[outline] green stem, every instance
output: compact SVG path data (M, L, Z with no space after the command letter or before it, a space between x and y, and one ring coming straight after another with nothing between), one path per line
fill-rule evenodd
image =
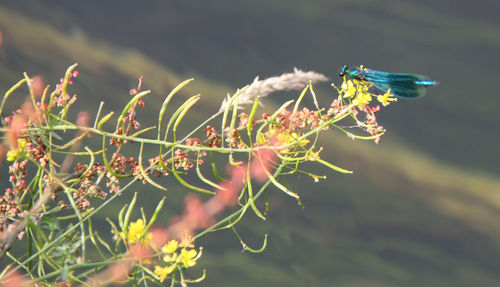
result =
M95 268L106 267L120 259L122 258L118 257L114 257L105 261L104 261L92 263L78 264L73 265L68 267L68 271L72 271L80 269L90 268ZM56 277L60 275L63 271L62 270L58 270L37 278L32 281L33 282L42 282ZM96 271L97 270L93 269L91 273Z

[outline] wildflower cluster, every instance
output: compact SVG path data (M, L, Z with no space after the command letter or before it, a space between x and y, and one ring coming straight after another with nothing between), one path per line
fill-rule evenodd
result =
M113 224L113 232L116 236L117 243L123 242L130 255L134 256L134 260L150 273L154 275L158 281L163 282L167 279L176 282L176 275L180 274L181 282L184 284L188 281L192 282L197 280L187 280L182 274L185 269L195 266L198 260L202 255L202 246L195 250L194 239L189 233L184 233L180 240L172 238L173 234L169 229L156 228L152 230L149 229L156 219L157 215L163 204L163 199L159 204L155 212L148 223L141 218L127 224L126 219L134 207L136 198L135 196L127 209L125 217L123 217L124 209L120 212L119 219L120 232L117 227ZM141 250L139 255L137 250ZM154 270L149 270L149 268L154 268Z
M165 244L161 249L162 261L161 259L162 265L155 265L154 272L158 279L162 282L170 275L175 276L175 272L178 268L185 269L196 265L196 261L202 256L202 248L200 247L198 251L194 247L194 246L189 237L188 237L180 243L174 239Z
M300 195L289 188L285 175L301 172L316 181L326 176L309 173L302 163L313 162L342 173L352 173L323 160L320 155L323 148L317 146L319 134L336 128L354 138L378 140L385 129L377 123L376 115L381 105L372 105L375 98L384 106L395 100L389 93L378 95L370 93L370 84L345 78L336 98L328 109L320 106L311 84L327 80L324 75L296 70L291 73L254 82L226 98L217 112L184 136L176 129L200 97L189 97L172 115L164 116L173 96L193 80L186 80L173 89L163 102L156 125L152 128L143 128L137 117L137 109L145 107L143 97L151 92L142 88L142 76L129 93L131 98L116 120L116 125L108 132L103 129L114 114L101 115L102 103L97 113L94 126L89 127L89 114L79 113L75 123L68 119L68 111L77 98L66 91L79 74L72 65L50 94L47 87L40 93L40 77L37 84L27 76L6 94L0 108L0 115L6 98L24 83L28 83L31 97L16 112L2 120L6 159L11 163L9 169L9 186L0 197L0 259L26 232L29 242L26 255L13 261L14 270L0 274L0 281L16 274L22 268L32 279L48 285L52 277L69 284L76 282L92 285L171 280L172 285L201 281L205 275L193 280L185 279L183 271L194 266L202 255L202 248L194 245L196 239L216 229L225 228L233 230L245 249L258 252L266 247L266 238L261 249L251 249L236 232L235 226L249 210L262 219L266 218L268 204L263 212L256 203L271 185L300 202ZM142 218L129 222L138 194L118 212L118 225L109 219L114 236L114 248L93 229L90 218L131 187L135 181L166 191L156 180L162 177L176 180L183 188L211 196L206 200L193 193L186 195L182 214L172 218L166 226L152 226L163 207L164 199L159 202L149 221L142 210ZM259 101L274 91L303 89L297 101L289 101L274 111L260 111ZM340 123L348 120L356 122L349 128L360 128L369 133L369 137L357 136ZM224 180L213 154L227 158L228 167ZM101 138L100 145L87 147L81 143L90 135ZM93 264L86 254L91 247L102 256L102 261ZM188 182L182 177L194 169L200 186ZM307 94L313 97L314 107L304 107L301 102ZM154 156L143 157L143 149L158 148ZM249 111L242 112L241 107L246 104L254 105ZM226 210L233 210L229 217L218 219ZM144 136L156 128L157 136L153 138ZM123 148L130 143L139 148ZM69 270L84 270L88 271L75 273ZM166 127L161 125L168 118ZM39 257L33 260L35 252ZM221 124L213 123L220 119Z
M380 140L380 135L386 132L384 128L378 124L375 113L381 109L379 104L375 105L371 105L374 98L384 107L397 100L392 94L390 90L381 95L374 94L370 92L370 90L374 84L364 81L359 81L355 79L348 79L344 76L340 89L333 85L337 90L340 96L334 100L331 105L328 114L332 115L336 115L347 112L352 115L356 122L356 127L363 129L371 135L377 144ZM356 138L353 133L348 133L349 137ZM361 114L363 118L357 117ZM363 69L362 65L359 69Z
M9 166L9 181L12 185L12 187L6 188L5 193L0 196L0 231L8 230L14 226L12 223L9 223L9 219L14 219L21 215L22 211L21 206L18 204L23 200L21 200L27 187L26 181L25 179L27 175L26 166L29 160L25 160L16 162Z
M26 181L28 177L28 170L27 166L30 161L42 168L46 167L51 162L51 157L47 150L48 139L39 132L30 130L47 124L46 116L51 110L54 104L63 109L67 109L76 99L69 101L66 91L67 86L73 84L72 78L77 77L78 71L68 72L65 78L61 78L55 89L50 95L50 104L45 104L47 89L40 93L41 78L38 76L31 80L25 73L25 79L21 80L18 85L27 82L31 95L18 110L2 119L5 128L4 132L5 138L4 144L9 147L6 156L7 161L13 162L9 167L9 180L11 187L6 188L4 193L0 198L0 231L13 230L13 226L24 216L28 213L26 206L26 200L34 200L29 197L30 188ZM41 179L39 188L47 187L55 182L42 172L36 176ZM54 199L60 188L49 188L49 192ZM14 90L10 90L5 96L6 99Z

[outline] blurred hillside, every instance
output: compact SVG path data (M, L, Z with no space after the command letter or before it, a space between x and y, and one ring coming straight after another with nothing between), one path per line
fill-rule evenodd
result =
M185 96L202 92L201 114L215 111L224 95L250 82L256 75L268 76L290 71L295 66L324 73L336 81L338 67L345 63L394 72L412 72L425 74L441 82L440 86L430 89L427 97L414 101L400 101L381 112L381 122L389 131L379 145L354 141L332 133L323 139L325 150L323 156L356 173L352 177L327 173L328 179L314 185L306 178L291 178L290 183L301 195L306 208L302 211L294 201L279 193L272 193L269 222L256 224L257 219L249 218L240 228L252 247L260 246L264 232L270 234L270 247L260 255L240 254L239 244L230 232L213 235L203 239L207 256L202 262L208 268L208 279L202 286L305 286L471 286L497 286L500 282L497 259L500 254L500 186L497 144L500 140L497 107L500 101L493 84L499 75L500 24L492 7L500 8L496 1L481 1L468 4L449 1L276 1L156 1L149 3L130 1L94 3L59 1L7 1L0 3L0 28L4 42L0 50L0 88L4 91L18 80L24 70L32 75L41 74L50 83L55 83L68 65L78 61L81 73L75 88L84 109L95 111L100 100L120 106L139 75L144 74L146 88L154 90L145 116L155 117L155 105L181 80L195 76L195 84L185 91ZM329 104L334 92L325 85L316 90L324 104ZM287 96L276 94L275 104Z
M55 0L50 2L5 0L2 5L14 8L29 16L51 24L59 31L70 34L83 30L94 40L103 40L123 48L132 48L142 52L164 66L184 75L199 75L235 86L243 86L257 75L267 76L290 70L295 66L305 69L312 69L335 77L341 64L363 65L376 69L397 72L422 73L440 81L441 85L429 92L431 96L415 102L400 103L401 108L384 114L393 132L408 140L415 147L447 161L471 167L500 171L496 161L500 159L499 155L486 152L492 150L499 136L494 130L498 119L496 108L500 100L490 88L500 74L496 68L500 63L496 52L500 46L500 25L497 17L488 11L500 6L496 1L484 0L479 3L448 1L316 1L304 3L300 1L182 1L158 1L146 5L137 1L107 1L98 5Z

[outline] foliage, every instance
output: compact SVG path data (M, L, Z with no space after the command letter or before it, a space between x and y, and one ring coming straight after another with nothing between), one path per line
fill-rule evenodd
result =
M27 75L6 93L1 103L0 115L8 98L23 85L28 85L30 95L21 108L2 120L6 160L10 162L9 181L11 185L0 198L1 257L11 262L0 274L3 284L36 284L81 283L97 285L107 285L115 282L141 284L151 281L185 285L203 280L205 272L196 279L186 279L185 270L195 266L202 255L202 248L195 245L196 239L221 229L232 229L247 251L260 252L266 248L267 234L262 248L255 250L247 246L234 228L247 212L251 211L264 221L269 204L264 196L272 185L300 203L300 195L286 183L286 175L302 173L317 181L325 177L308 171L304 164L311 161L341 173L352 173L320 158L321 147L317 146L320 133L330 130L340 131L352 138L379 141L384 129L378 123L375 115L381 108L371 102L376 98L385 106L395 100L388 95L372 95L369 90L369 83L345 79L340 88L334 87L338 95L329 107L320 107L311 83L328 80L324 75L299 70L280 76L256 81L224 99L219 110L186 134L181 134L180 127L201 97L196 95L186 99L172 114L166 115L172 100L192 79L179 83L163 101L156 126L143 128L137 117L137 111L145 106L144 98L151 91L142 89L142 76L137 87L130 90L131 99L117 116L115 126L109 131L113 111L102 116L103 102L91 126L89 113L80 112L73 123L70 109L77 99L76 95L71 96L68 90L78 76L75 65L71 66L52 92ZM164 197L149 219L141 207L142 218L130 218L136 207L137 191L109 223L112 228L112 240L100 235L93 229L92 218L119 196L130 196L137 182L168 192L157 180L162 177L174 179L186 189L197 192L186 194L183 214L171 220L167 226L154 226L159 213L164 207ZM272 92L302 88L298 100L285 102L278 110L257 114L263 99ZM220 163L213 159L217 154L227 156L228 176L223 180ZM305 95L311 95L314 105L312 109L302 106ZM90 137L98 138L99 144L88 147L83 144ZM184 179L187 173L193 173L203 185ZM23 247L24 253L16 256L11 250L14 245ZM240 112L244 104L252 105L249 113ZM265 211L258 207L257 200L265 202ZM146 151L155 151L155 156L145 158ZM205 202L196 193L210 195ZM123 149L133 143L140 148ZM90 256L93 251L99 253L98 259ZM357 134L357 128L369 135ZM226 217L219 218L227 210Z

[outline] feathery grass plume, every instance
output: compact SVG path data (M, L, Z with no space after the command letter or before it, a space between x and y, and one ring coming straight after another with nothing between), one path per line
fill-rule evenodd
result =
M260 81L258 75L254 80L239 97L238 103L243 105L252 104L257 97L265 97L274 92L279 91L301 90L310 83L324 82L329 80L325 75L312 71L303 71L294 67L294 72L282 74L281 76L270 77ZM220 110L224 110L230 98L229 93L227 97L223 102Z

